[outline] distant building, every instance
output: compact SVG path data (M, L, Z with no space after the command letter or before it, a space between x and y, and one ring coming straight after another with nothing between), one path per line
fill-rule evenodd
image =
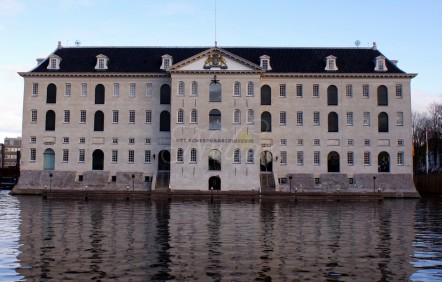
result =
M208 47L59 47L49 57L41 60L35 69L19 74L24 78L23 145L23 164L19 186L28 188L36 183L47 183L50 171L54 187L88 187L116 189L197 190L284 190L299 189L313 191L343 189L372 192L374 176L376 187L384 189L415 191L412 180L410 80L416 75L401 71L394 61L388 59L374 46L370 48Z
M19 164L20 158L20 152L22 144L22 137L12 138L7 137L4 139L4 143L1 149L1 159L2 167L4 168L11 167L15 167Z

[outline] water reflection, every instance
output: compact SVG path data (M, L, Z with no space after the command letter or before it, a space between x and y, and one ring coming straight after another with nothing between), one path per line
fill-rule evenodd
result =
M433 207L416 200L386 200L382 202L295 202L263 200L259 202L227 200L175 201L160 200L144 201L99 201L43 200L38 197L20 197L20 241L18 259L20 266L16 268L17 274L30 280L99 280L186 281L191 280L212 281L302 281L306 280L317 281L387 281L426 280L426 267L440 267L441 249L441 227L426 223ZM442 220L442 211L436 215ZM440 278L440 271L433 276ZM436 259L430 257L433 250Z

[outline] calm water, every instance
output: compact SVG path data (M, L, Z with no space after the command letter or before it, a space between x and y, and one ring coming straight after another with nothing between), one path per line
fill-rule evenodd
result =
M37 196L12 197L4 190L0 194L0 281L30 280L47 281L51 280L154 281L257 281L442 281L442 198L435 197L418 200L386 200L382 202L326 202L250 201L217 200L185 201L102 201L44 200Z

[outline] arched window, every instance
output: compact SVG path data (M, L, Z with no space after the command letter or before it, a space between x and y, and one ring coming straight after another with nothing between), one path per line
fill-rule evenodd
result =
M233 162L236 163L241 163L241 153L240 149L235 149L233 155Z
M254 153L253 149L249 149L247 152L247 163L253 163L254 161Z
M222 88L220 83L215 79L210 85L209 88L209 101L212 102L221 102L222 98Z
M389 131L389 127L388 114L384 112L380 112L378 116L378 132L387 132Z
M198 123L198 113L196 109L192 109L191 112L190 119L190 123Z
M104 131L104 113L101 111L96 111L94 115L94 131Z
M337 132L339 131L338 114L335 112L330 112L328 115L328 132Z
M209 112L209 130L221 130L221 112L219 111L220 110L214 109Z
M338 90L336 86L334 85L330 85L327 89L327 104L330 105L338 105Z
M182 81L180 81L178 85L178 96L184 96L185 94L185 83Z
M254 96L254 83L252 82L248 82L247 89L247 96Z
M47 96L46 103L56 103L56 95L57 89L55 84L52 83L47 86Z
M334 151L333 151L328 154L328 172L340 172L340 157L338 153Z
M183 109L179 109L177 113L177 123L184 123L184 111Z
M253 124L254 122L254 113L253 109L249 109L247 112L247 123L249 124Z
M104 168L104 154L102 150L97 149L97 150L94 151L92 155L92 170L103 170Z
M183 162L183 150L182 148L178 148L177 151L177 162Z
M191 92L192 91L191 95L196 96L198 95L198 83L195 81L193 81L192 84L192 88Z
M241 86L240 82L235 82L234 84L233 95L236 96L241 96Z
M240 124L241 122L241 111L239 109L235 109L233 113L233 123L236 124Z
M95 88L95 104L104 104L105 102L105 87L101 84L97 84Z
M169 85L167 84L163 84L160 89L160 104L170 104L171 102L171 89Z
M55 124L56 116L54 111L52 110L50 110L46 112L45 129L47 131L54 131L55 129Z
M270 86L267 85L263 85L261 88L261 105L271 105L271 90Z
M382 85L378 87L377 92L377 96L378 106L388 106L388 90L386 86Z
M221 152L218 150L214 149L210 151L208 157L208 164L209 170L221 170Z
M272 130L272 118L270 113L266 111L261 114L261 132L271 132Z
M162 111L160 114L160 131L164 131L166 132L170 131L170 113L167 111Z
M388 153L384 151L378 154L378 172L390 172L390 157Z

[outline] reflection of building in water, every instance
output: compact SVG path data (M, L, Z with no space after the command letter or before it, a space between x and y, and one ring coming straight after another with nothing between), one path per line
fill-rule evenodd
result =
M76 187L123 189L128 188L166 190L170 188L188 190L250 190L254 189L271 190L298 188L314 191L345 189L373 191L373 175L377 177L375 186L387 190L415 191L412 180L410 82L415 75L403 72L394 61L388 59L374 46L370 48L301 48L237 47L231 48L141 47L59 47L31 71L19 74L24 77L23 152L22 176L18 188L39 188L49 183L48 172L52 173L53 188ZM212 156L213 149L220 153L215 167Z

